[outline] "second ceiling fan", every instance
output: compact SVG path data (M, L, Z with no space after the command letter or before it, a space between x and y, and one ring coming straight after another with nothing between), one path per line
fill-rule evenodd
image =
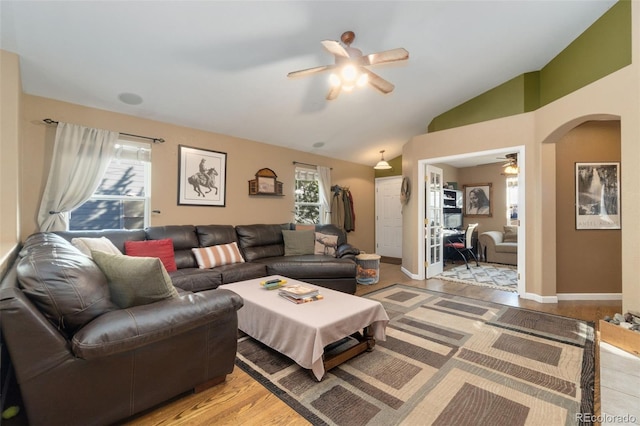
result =
M379 64L405 60L409 59L409 52L403 48L398 48L371 54L365 56L359 49L350 46L355 38L355 32L346 30L341 37L342 45L339 41L325 40L321 42L325 49L334 55L335 63L331 65L326 65L292 72L288 73L288 77L299 77L326 71L333 71L330 77L331 88L327 96L328 100L335 99L342 90L349 91L358 86L363 86L368 83L382 93L387 94L394 90L394 85L371 71L367 67Z

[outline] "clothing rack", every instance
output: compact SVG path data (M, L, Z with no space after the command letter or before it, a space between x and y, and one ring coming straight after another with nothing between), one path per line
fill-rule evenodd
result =
M154 143L164 143L165 141L164 139L137 135L127 133L119 132L119 134L132 137L150 140ZM47 124L56 124L56 125L60 122L50 119L51 118L47 118L42 121L46 123Z

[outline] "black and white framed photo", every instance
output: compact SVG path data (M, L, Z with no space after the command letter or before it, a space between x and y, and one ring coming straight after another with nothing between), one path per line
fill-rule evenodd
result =
M599 163L576 163L575 174L576 201L576 229L621 229L620 204L620 162L601 162Z
M178 205L192 205L225 207L226 198L226 153L198 148L179 145L179 159L178 172L179 176Z
M463 190L464 200L464 216L469 217L492 217L492 183L482 183L480 184L471 184L463 185L464 191Z

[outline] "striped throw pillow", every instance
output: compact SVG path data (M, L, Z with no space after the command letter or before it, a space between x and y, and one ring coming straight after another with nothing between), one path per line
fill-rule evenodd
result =
M202 248L193 248L192 251L196 258L199 268L203 269L207 269L228 264L241 263L245 262L240 252L236 242L218 245Z

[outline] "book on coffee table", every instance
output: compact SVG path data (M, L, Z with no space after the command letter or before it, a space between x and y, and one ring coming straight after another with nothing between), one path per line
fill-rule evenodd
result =
M283 287L279 289L279 293L296 299L310 298L311 297L316 296L320 293L317 289L299 284L292 284Z
M313 296L300 298L291 297L291 296L281 293L279 293L280 296L293 303L299 304L311 302L321 300L324 298L321 294L317 294Z

